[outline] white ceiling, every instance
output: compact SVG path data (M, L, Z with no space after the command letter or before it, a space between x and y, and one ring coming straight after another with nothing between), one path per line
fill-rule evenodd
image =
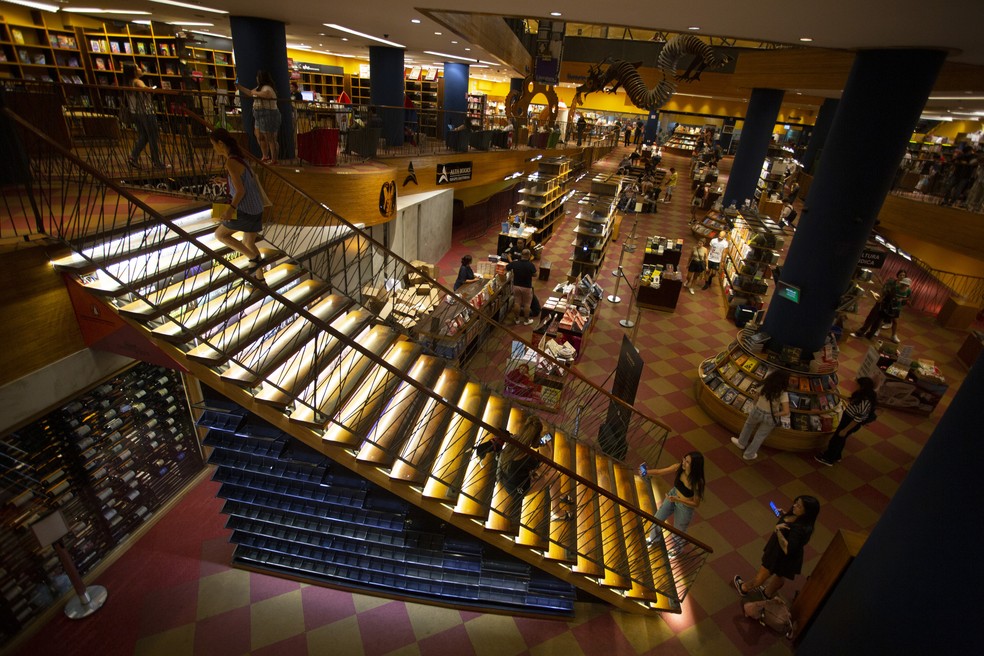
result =
M684 32L699 26L698 34L817 47L854 50L864 48L942 48L949 51L949 60L984 66L984 38L980 37L984 5L983 0L945 0L937 4L919 0L825 0L809 2L770 0L703 0L687 3L646 0L621 0L613 4L592 0L573 0L538 3L535 11L528 0L433 0L419 10L405 0L371 0L364 2L315 2L311 0L184 0L237 14L285 21L289 45L303 43L317 50L366 56L371 41L326 28L322 23L335 23L407 46L406 57L421 65L443 62L443 58L422 54L426 50L497 62L496 58L431 20L424 11L440 11L551 19L550 12L559 11L563 15L552 20L601 25L616 25L641 30ZM169 21L190 20L214 23L214 27L193 28L229 35L227 16L153 3L146 0L64 0L62 6L93 6L152 11L154 20ZM984 67L979 84L975 84L974 95L984 97ZM505 76L517 75L503 66L499 69Z

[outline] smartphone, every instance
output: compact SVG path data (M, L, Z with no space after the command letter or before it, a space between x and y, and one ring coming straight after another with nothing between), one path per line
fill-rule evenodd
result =
M778 507L774 501L769 501L769 505L772 511L776 516L777 517L781 517L782 513L781 509Z
M541 444L546 444L552 440L552 435L548 433L545 433L541 438Z

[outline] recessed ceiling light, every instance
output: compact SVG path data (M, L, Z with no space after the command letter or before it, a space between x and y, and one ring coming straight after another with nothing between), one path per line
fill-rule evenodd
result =
M454 40L452 40L451 43L454 44L458 44L458 41Z
M216 9L199 5L181 2L176 0L149 0L152 2L191 9L220 14L228 14L229 12L224 10Z
M346 42L349 40L348 37L341 37L342 42L343 41L347 41Z
M435 31L434 34L439 36L444 34L443 33L439 31Z
M689 25L688 30L694 31L697 31L701 29L699 26L690 26Z
M562 13L560 12L555 12L557 11L549 13L551 16L558 17L562 16Z
M324 26L337 30L358 36L387 45L398 48L406 48L406 46L395 42L373 36L345 27L335 24L324 24Z
M320 33L317 35L322 36L326 36L326 34L324 33Z
M801 37L799 40L802 42L811 42L814 40L810 37Z
M411 19L411 23L418 24L420 24L422 20L414 18L416 19Z
M467 51L471 51L471 48L467 47L463 50Z
M78 7L80 8L62 8L62 12L75 13L100 14L123 15L151 15L151 13L146 11L124 10Z

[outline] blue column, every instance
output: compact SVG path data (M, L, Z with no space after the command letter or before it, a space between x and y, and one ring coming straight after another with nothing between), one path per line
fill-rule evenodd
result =
M289 95L290 74L287 63L285 26L283 22L261 18L237 16L229 16L238 80L244 86L255 89L257 70L267 70L274 79L282 121L279 136L279 150L282 159L294 158L295 141L293 113ZM252 98L242 98L243 118L243 129L248 134L251 151L257 155L261 154L254 135L253 102Z
M388 146L401 146L404 142L404 116L405 80L404 49L382 46L369 46L370 64L370 98L383 122L383 135Z
M723 198L725 208L733 202L740 206L748 199L754 199L754 194L761 172L761 168L767 154L784 93L782 90L755 88L751 94L738 148Z
M984 358L978 358L855 560L851 563L803 638L796 654L810 656L849 652L855 654L925 654L941 652L965 655L981 649L978 630L966 630L979 620L980 591L984 573L980 565L980 546L984 538L984 526L970 509L981 507L980 464L984 459L984 441L973 437L980 434L981 399L984 394ZM926 603L918 602L921 591L933 598ZM945 489L946 499L941 499L938 492ZM811 545L822 551L824 543Z
M828 99L824 101L819 109L816 121L802 161L803 169L808 173L812 173L822 151L831 127L839 103L838 99Z
M444 94L443 103L444 109L447 113L445 122L456 128L464 123L467 110L467 97L470 66L466 64L444 62Z
M871 50L858 52L825 145L809 195L810 200L797 224L798 228L788 252L781 280L801 288L800 303L773 297L763 328L772 336L769 350L786 345L800 347L805 355L820 349L833 321L839 300L851 281L859 257L886 196L902 156L946 55L940 50Z

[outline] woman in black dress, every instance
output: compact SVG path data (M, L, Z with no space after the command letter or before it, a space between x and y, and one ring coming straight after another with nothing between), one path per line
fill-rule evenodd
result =
M820 503L814 496L804 495L795 498L790 512L779 511L780 516L772 534L764 549L760 568L752 580L746 582L737 574L733 580L734 586L741 597L745 597L751 591L764 585L763 592L766 598L772 598L783 585L785 579L793 580L801 571L803 562L805 546L812 535L815 522L820 510Z
M476 275L471 267L473 259L471 255L466 255L461 258L461 265L456 279L453 286L453 290L456 291L465 284L477 279Z

